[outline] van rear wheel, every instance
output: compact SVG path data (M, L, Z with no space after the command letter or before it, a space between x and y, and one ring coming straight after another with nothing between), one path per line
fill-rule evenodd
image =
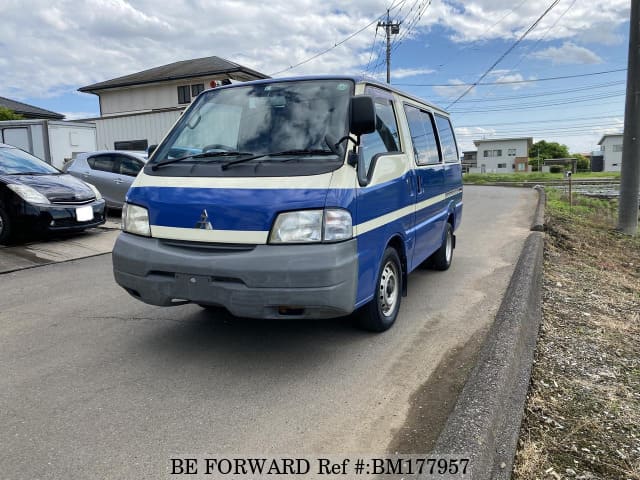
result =
M388 330L394 323L397 317L399 311L402 295L402 269L400 259L395 249L388 247L384 253L376 281L374 298L368 303L359 309L357 314L360 327L366 330L377 332L382 332Z
M433 255L430 259L430 264L434 269L443 271L448 269L452 263L454 244L453 229L451 224L447 222L445 229L443 241L440 247Z

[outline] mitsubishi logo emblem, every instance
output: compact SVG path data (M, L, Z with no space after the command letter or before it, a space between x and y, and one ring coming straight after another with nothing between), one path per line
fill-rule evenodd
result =
M201 212L200 220L196 223L194 228L210 230L214 229L213 228L208 216L206 209L203 209L202 214Z

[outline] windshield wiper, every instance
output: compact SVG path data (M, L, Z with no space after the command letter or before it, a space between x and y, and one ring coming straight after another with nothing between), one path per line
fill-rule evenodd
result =
M219 151L217 152L204 152L196 154L192 154L181 157L166 159L153 164L151 167L153 171L157 170L159 167L170 164L175 163L182 161L187 160L202 158L208 158L221 157L232 156L249 155L253 155L253 152L231 151Z
M248 157L228 162L222 165L221 169L226 170L231 166L237 164L242 163L261 158L266 157L291 156L294 155L336 155L333 151L329 150L321 149L292 149L283 151L254 155Z

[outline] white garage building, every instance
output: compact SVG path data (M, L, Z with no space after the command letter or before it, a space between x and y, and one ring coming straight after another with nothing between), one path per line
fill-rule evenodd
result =
M100 118L85 120L95 122L97 135L97 149L144 150L150 145L159 143L181 113L201 91L223 83L269 78L268 76L233 62L214 56L196 59L181 61L82 87L78 91L98 95L100 104Z
M621 172L623 144L623 134L607 134L602 137L598 143L600 145L603 158L603 171L612 172Z

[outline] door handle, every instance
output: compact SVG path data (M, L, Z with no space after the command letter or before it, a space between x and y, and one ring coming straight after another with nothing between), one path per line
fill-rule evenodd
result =
M116 184L120 184L124 182L120 179L114 179L114 181Z
M417 177L416 175L417 183L417 191L418 193L422 193L423 192L422 181L421 177L418 175Z

